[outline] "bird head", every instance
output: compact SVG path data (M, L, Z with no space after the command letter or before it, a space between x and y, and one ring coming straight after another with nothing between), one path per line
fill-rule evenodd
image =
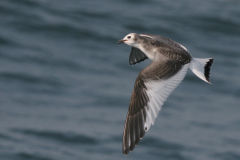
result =
M138 46L138 41L139 35L135 33L131 33L127 35L122 39L118 41L118 44L124 43L131 46L136 47Z

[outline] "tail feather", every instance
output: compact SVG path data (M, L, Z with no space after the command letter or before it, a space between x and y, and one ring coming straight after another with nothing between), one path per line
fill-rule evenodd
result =
M204 74L208 82L210 82L209 77L210 79L210 73L211 67L213 63L213 60L215 59L209 59L209 60L206 64L204 68L205 69Z
M189 67L193 72L196 75L203 80L211 84L209 77L210 79L210 70L213 63L214 58L207 58L203 59L199 58L193 58Z

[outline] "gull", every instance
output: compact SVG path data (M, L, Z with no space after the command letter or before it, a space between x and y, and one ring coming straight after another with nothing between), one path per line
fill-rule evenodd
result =
M135 147L144 136L147 131L149 130L151 125L154 125L155 120L164 103L170 94L180 83L186 75L188 68L190 68L194 74L204 81L211 84L210 79L210 71L214 58L194 58L184 46L168 38L158 35L142 34L130 33L121 40L118 41L118 44L124 43L132 47L129 58L130 66L150 58L153 62L140 72L135 82L134 89L131 96L129 107L126 118L123 135L123 143L122 148L123 154L127 155L129 151L133 151Z

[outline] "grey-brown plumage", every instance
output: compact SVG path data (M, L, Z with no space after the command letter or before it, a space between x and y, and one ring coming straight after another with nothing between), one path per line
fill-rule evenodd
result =
M132 65L133 65L140 62L146 60L144 59L148 59L148 57L140 50L138 48L132 47L129 58L129 64Z
M122 145L123 154L127 155L131 151L134 149L135 145L138 145L139 141L145 134L145 132L149 130L151 124L153 124L155 119L163 104L169 95L177 86L183 79L188 69L188 67L192 67L194 69L198 67L198 63L202 61L207 61L205 65L201 66L204 71L204 67L207 68L207 72L203 73L203 77L209 74L210 69L212 62L210 59L197 61L196 63L191 64L192 59L194 59L194 63L197 59L193 58L186 48L179 44L165 37L155 35L137 34L134 33L127 35L124 39L119 41L119 43L125 43L129 45L133 46L129 58L129 63L134 64L138 63L148 58L154 61L140 72L136 80L130 102L125 124L123 136L123 147ZM198 76L207 82L210 79L203 79L200 74ZM211 63L207 62L211 61Z

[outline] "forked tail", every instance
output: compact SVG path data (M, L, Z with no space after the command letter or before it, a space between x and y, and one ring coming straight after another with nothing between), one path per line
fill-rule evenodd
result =
M193 58L191 62L189 67L195 75L196 75L200 78L208 83L209 83L211 84L210 79L209 81L210 75L210 70L213 63L214 58L203 58L205 59L199 58Z

